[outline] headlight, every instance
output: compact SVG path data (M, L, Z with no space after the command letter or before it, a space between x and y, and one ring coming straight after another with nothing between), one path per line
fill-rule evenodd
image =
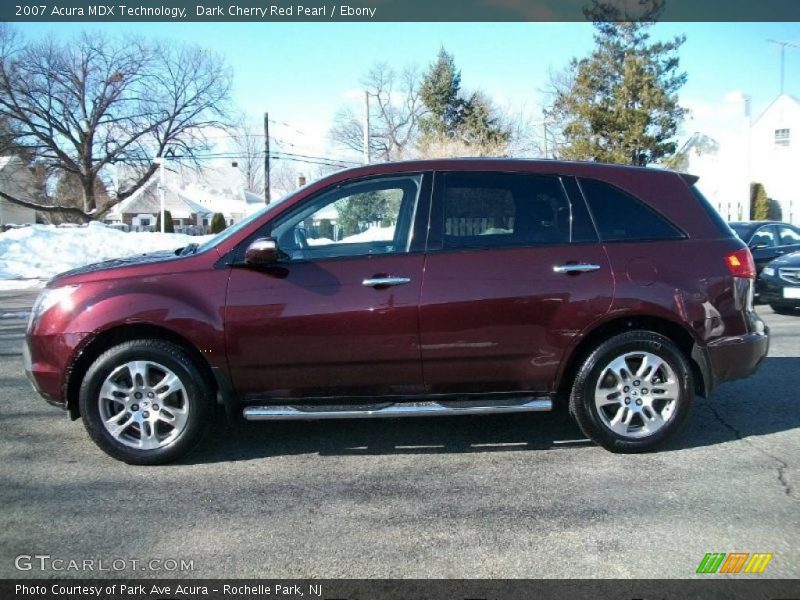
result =
M775 269L771 267L765 267L762 271L764 275L769 276L771 277L775 275Z
M30 328L44 313L55 305L60 304L64 309L69 310L73 307L70 298L78 286L72 286L65 286L56 288L44 289L39 295L31 311L28 327Z

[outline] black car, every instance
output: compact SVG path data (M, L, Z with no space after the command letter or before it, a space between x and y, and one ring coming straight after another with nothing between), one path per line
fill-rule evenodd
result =
M748 244L756 264L757 271L761 271L769 262L779 257L793 252L800 251L800 229L788 223L773 221L755 221L753 222L734 222L728 223L739 238Z
M757 289L761 301L769 304L776 313L783 314L793 314L796 308L800 308L800 251L776 259L767 264L761 272L757 282Z

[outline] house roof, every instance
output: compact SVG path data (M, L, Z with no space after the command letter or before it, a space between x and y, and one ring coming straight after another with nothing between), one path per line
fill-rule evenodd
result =
M126 213L141 214L155 214L160 212L161 203L156 179L152 179L128 199L118 205L112 212L117 215ZM169 211L173 218L190 218L193 213L198 214L204 217L213 214L212 210L197 203L171 187L167 186L164 193L164 200L165 210Z
M757 124L777 103L781 101L785 98L792 102L800 109L800 99L786 93L784 93L779 95L775 98L770 103L753 122L753 125Z

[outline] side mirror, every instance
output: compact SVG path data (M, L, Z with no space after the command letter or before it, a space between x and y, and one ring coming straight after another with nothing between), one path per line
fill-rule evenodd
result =
M253 241L246 249L244 260L245 264L251 266L266 266L277 262L281 255L276 240L272 238L260 238Z
M758 250L763 249L769 247L764 243L760 243L756 242L751 244L750 247L751 250Z

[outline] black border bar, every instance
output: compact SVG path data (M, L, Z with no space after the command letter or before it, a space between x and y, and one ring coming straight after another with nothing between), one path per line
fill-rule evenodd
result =
M587 20L584 11L591 0L88 0L1 0L0 5L0 21L15 22L309 22L576 22ZM664 11L659 20L677 22L800 22L800 0L665 0ZM637 6L637 0L603 0L624 11Z
M710 576L693 579L679 580L591 580L585 579L563 580L414 580L410 579L392 580L283 580L275 579L253 580L99 579L35 579L0 580L0 598L7 600L271 600L430 600L778 600L800 600L800 580L788 580L753 578L724 578Z

